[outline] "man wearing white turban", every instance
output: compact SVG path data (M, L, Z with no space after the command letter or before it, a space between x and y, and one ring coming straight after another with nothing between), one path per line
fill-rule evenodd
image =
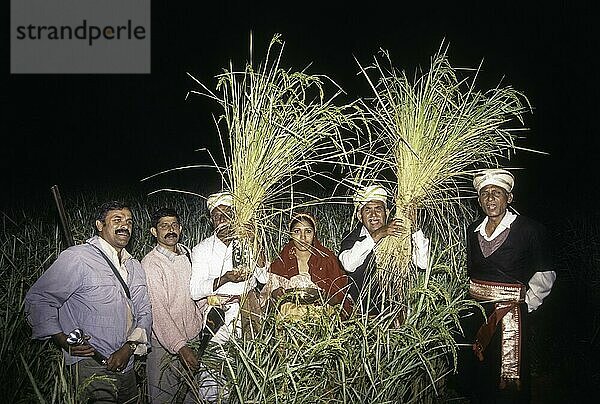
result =
M229 208L233 205L233 195L229 192L218 192L220 193L215 193L208 196L207 201L207 208L210 213L216 208L221 206L223 210Z
M527 322L528 314L539 308L552 287L557 274L552 270L546 243L545 229L542 225L526 217L511 212L507 209L513 198L514 176L505 169L488 169L475 173L473 185L478 194L478 202L486 217L472 224L467 231L467 269L470 280L469 291L471 297L481 303L487 313L485 319L480 310L474 309L465 318L463 325L466 342L473 345L472 351L460 353L459 378L463 383L462 387L469 390L474 403L509 402L513 403L530 402L530 377L528 363L528 350L524 347L527 340Z
M478 194L484 188L489 185L494 185L503 189L509 194L511 193L514 186L514 178L513 174L506 170L502 169L487 169L477 172L474 176L473 185Z
M212 224L215 230L213 235L203 240L192 249L192 273L190 283L190 290L193 300L208 299L208 304L217 307L225 307L224 316L224 326L220 327L212 339L215 343L224 343L233 335L239 335L241 330L238 315L240 311L240 297L258 285L266 285L268 273L264 265L264 257L258 257L255 268L251 272L237 271L233 269L233 239L230 226L232 215L233 196L228 192L221 192L210 195L207 199L207 207L210 213ZM207 313L208 319L212 317Z
M374 259L373 251L376 244L385 237L392 235L401 237L403 229L400 220L394 219L388 223L387 192L382 186L375 184L360 189L354 196L355 213L359 221L357 227L342 239L339 257L340 263L349 276L349 293L353 300L355 306L363 313L377 314L381 292L372 275L372 263ZM414 244L413 253L413 261L419 268L426 269L429 251L429 240L424 236L423 231L419 230L411 236Z

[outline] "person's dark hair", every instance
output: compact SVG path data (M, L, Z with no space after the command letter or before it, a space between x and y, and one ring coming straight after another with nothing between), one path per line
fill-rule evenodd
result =
M289 231L291 232L294 227L295 226L301 222L304 221L308 222L311 226L314 232L316 233L316 220L313 215L307 212L299 212L295 214L294 215L291 220L289 226Z
M166 217L174 217L176 218L178 222L180 222L180 218L178 214L174 209L170 208L160 208L152 213L151 218L151 227L157 228L156 227L161 218Z
M94 224L96 220L104 222L109 211L116 210L129 209L131 212L132 210L128 203L121 201L112 200L114 201L109 201L104 203L97 207L95 212L94 219Z

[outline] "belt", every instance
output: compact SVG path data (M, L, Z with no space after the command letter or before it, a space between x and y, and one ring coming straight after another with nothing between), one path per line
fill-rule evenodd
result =
M520 374L521 350L521 315L520 304L524 302L526 289L524 285L493 282L470 279L469 295L478 302L494 303L494 310L489 316L486 323L481 326L476 335L476 339L473 348L475 354L480 361L484 360L484 352L496 330L497 326L501 324L502 339L501 348L501 366L500 370L501 386L505 384L507 380L516 380L519 384Z
M525 285L483 281L471 278L469 288L469 293L472 298L480 302L508 302L519 303L524 302L526 289Z

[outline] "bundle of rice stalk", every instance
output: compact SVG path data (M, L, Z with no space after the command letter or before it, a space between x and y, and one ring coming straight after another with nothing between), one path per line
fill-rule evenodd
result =
M446 54L447 49L441 49L432 57L430 69L412 82L406 75L393 67L389 55L383 52L391 68L384 70L376 57L373 67L379 76L376 86L370 79L365 69L360 68L375 93L372 102L363 102L371 126L378 137L379 145L369 156L375 164L370 174L374 178L387 176L393 190L395 206L395 218L401 220L405 228L403 237L385 237L377 247L376 255L378 279L390 298L402 299L402 291L409 280L411 261L411 232L414 228L415 212L424 208L439 224L448 223L445 219L449 212L454 215L460 212L461 187L465 187L469 174L477 167L498 166L501 159L508 158L515 149L516 129L509 126L515 118L522 124L521 114L528 110L526 96L509 86L480 91L475 89L475 80L458 79L457 70L450 65Z
M348 106L337 107L332 101L340 93L339 89L331 98L325 98L323 80L328 77L282 69L280 65L284 45L276 34L271 41L265 59L257 69L249 62L243 71L234 71L232 67L218 76L217 95L198 82L205 91L194 93L207 96L217 101L224 110L218 122L225 122L226 137L219 132L225 164L221 173L224 182L233 195L234 231L236 238L242 240L253 240L252 251L256 252L258 240L264 239L265 217L272 215L273 207L282 201L289 200L288 194L293 184L309 175L314 175L312 168L316 163L333 162L347 154L342 147L341 127L350 122L345 113ZM272 51L275 45L279 45L279 52L273 56ZM252 232L257 232L258 237L248 236Z

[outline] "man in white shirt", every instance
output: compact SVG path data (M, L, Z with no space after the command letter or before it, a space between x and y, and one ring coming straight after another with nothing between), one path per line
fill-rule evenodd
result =
M485 219L476 221L467 229L467 269L470 280L469 290L470 296L484 307L487 315L484 319L480 310L475 309L462 321L466 341L473 344L473 352L467 352L459 371L468 380L465 384L472 389L473 402L498 402L503 399L512 402L528 402L530 391L528 359L528 351L525 347L528 314L539 308L545 298L550 292L557 274L552 270L547 247L545 229L542 225L524 216L512 213L507 209L513 198L514 175L504 169L486 169L476 174L472 183L478 194L478 202L485 215Z
M207 200L207 207L210 213L213 226L215 230L213 235L203 240L192 249L192 272L190 284L191 297L195 300L208 299L208 303L224 310L224 323L212 337L212 341L221 344L227 341L232 335L240 336L241 330L240 320L238 316L240 312L240 300L246 294L259 286L267 283L268 275L262 255L253 264L253 271L249 272L234 270L232 260L234 240L231 230L232 209L233 199L231 193L227 192L211 194Z
M362 313L378 314L380 290L373 276L374 257L373 252L374 248L379 241L388 236L401 236L403 228L400 220L392 219L388 224L387 191L381 186L376 184L361 189L354 197L354 202L359 225L342 240L339 258L343 268L348 273L350 286L349 293L353 300L355 307L359 307ZM414 245L413 252L413 261L419 268L426 269L428 264L429 242L420 229L412 235Z

